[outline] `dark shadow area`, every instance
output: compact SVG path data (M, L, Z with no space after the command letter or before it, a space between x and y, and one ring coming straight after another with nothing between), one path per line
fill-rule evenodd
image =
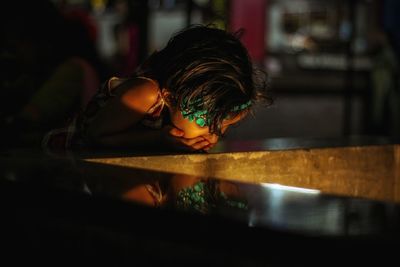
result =
M60 10L53 2L44 0L36 1L7 1L3 4L0 21L1 33L4 42L1 43L1 74L0 95L1 100L0 107L1 147L40 147L43 136L47 131L64 125L76 113L84 107L102 82L106 73L105 69L97 53L95 41L96 29L90 23L89 15L83 10L76 10L70 9Z

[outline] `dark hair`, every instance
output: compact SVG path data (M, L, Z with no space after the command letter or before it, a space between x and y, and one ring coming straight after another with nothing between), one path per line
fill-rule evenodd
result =
M171 93L170 103L175 106L180 107L184 101L202 99L199 109L206 110L210 117L210 132L220 135L222 122L228 115L232 117L237 115L242 111L233 111L234 107L250 102L255 103L265 99L266 104L271 104L272 100L266 93L266 74L253 66L246 49L239 40L240 32L232 34L226 31L208 26L195 25L182 30L172 37L163 49L152 54L142 67L141 74L157 80L161 88L165 88Z

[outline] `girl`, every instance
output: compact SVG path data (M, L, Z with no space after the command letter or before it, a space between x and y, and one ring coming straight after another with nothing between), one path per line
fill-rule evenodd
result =
M192 26L176 34L161 51L153 53L132 77L124 79L113 77L103 86L87 106L85 111L74 119L67 129L56 130L49 133L44 140L46 146L52 148L70 148L94 146L99 147L146 149L152 148L185 151L207 151L213 147L230 126L235 124L249 114L251 107L261 100L266 100L269 105L272 101L266 94L266 79L262 72L256 71L253 67L246 50L239 40L238 35L206 26Z

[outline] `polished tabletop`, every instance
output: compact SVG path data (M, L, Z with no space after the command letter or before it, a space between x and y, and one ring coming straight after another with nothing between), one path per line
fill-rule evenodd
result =
M97 162L84 161L89 156L94 157L127 156L136 154L125 151L94 151L74 154L50 155L39 150L13 149L0 152L0 175L1 189L6 202L16 206L22 212L38 201L44 207L52 207L48 209L68 210L67 214L72 218L77 215L68 208L68 203L72 203L74 211L105 220L108 225L113 225L113 229L126 227L125 222L134 220L131 225L138 223L138 216L144 223L140 227L154 226L154 221L149 222L146 218L156 220L161 216L164 223L176 231L184 220L190 220L191 230L204 226L212 227L210 231L198 230L202 238L196 239L200 243L210 237L207 233L216 233L227 238L225 231L230 231L233 236L238 235L249 239L243 242L255 242L271 240L277 248L284 249L279 243L283 240L294 243L286 248L293 253L303 251L302 244L318 250L319 245L325 245L333 249L339 247L359 246L366 251L376 249L380 246L392 247L392 243L400 244L400 205L396 203L359 198L326 194L317 190L264 182L258 184L216 179L212 177L191 176L145 169L110 165ZM164 208L147 207L129 198L129 192L138 185L145 183L150 179L156 179L167 183L173 179L177 181L187 178L228 183L238 189L239 196L247 205L246 209L229 208L216 206L210 213L193 213L171 206ZM299 143L292 139L269 140L225 143L215 149L212 153L229 153L247 148L252 150L283 149L291 149L311 146L311 141L303 140ZM355 141L331 141L313 140L315 146L353 145ZM357 144L386 144L391 142L383 139L365 140L361 143L358 138ZM110 218L96 217L94 211L107 213L112 213L116 220L109 222ZM83 206L87 208L90 201L95 201L91 208L91 212L80 210ZM118 216L127 216L127 212L136 216L117 220ZM260 247L253 244L250 250L260 252ZM245 243L237 246L245 249ZM175 220L174 224L165 220ZM304 263L306 258L298 259ZM301 247L294 248L294 244ZM232 244L220 243L229 246ZM214 260L219 257L210 257ZM114 213L124 210L119 214ZM287 259L282 262L292 261Z

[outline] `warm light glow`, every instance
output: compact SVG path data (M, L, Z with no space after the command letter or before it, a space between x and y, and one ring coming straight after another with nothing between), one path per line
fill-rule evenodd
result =
M311 189L296 187L283 185L277 184L261 183L262 186L271 189L275 189L288 191L301 193L314 194L319 194L320 192L320 190L315 189Z
M102 13L106 8L107 2L109 1L105 0L91 0L91 4L92 6L95 11L95 12Z

